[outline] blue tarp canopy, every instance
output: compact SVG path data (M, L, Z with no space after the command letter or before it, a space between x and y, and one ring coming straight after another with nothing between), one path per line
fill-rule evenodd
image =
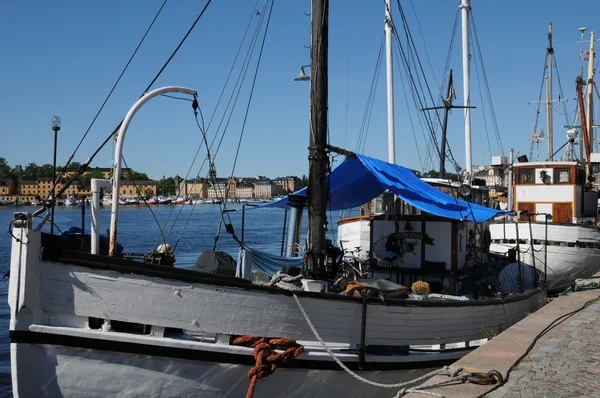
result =
M489 208L464 201L449 195L420 180L410 169L356 153L356 157L348 157L328 175L330 195L329 210L341 210L357 207L367 202L388 190L410 205L430 214L451 219L475 221L479 222L487 220L503 212L499 210ZM287 197L259 207L274 207L285 208L289 206ZM304 188L293 194L306 196L308 189Z

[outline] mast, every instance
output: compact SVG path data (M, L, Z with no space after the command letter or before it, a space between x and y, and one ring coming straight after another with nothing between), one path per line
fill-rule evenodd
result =
M393 75L392 38L393 40L392 33L393 29L391 15L391 0L386 0L385 23L386 51L386 63L387 85L387 99L388 121L388 151L389 155L388 158L389 163L395 164L395 142L394 109Z
M593 117L593 97L594 75L594 32L590 32L590 46L588 66L587 93L587 107L586 124L589 137L589 145L591 152L594 152L594 144Z
M552 97L552 76L553 58L552 35L552 23L549 23L548 42L547 54L548 62L548 75L546 85L546 95L547 117L548 153L547 157L548 161L553 161L553 138Z
M462 21L462 47L463 69L463 86L464 104L465 108L464 112L465 140L465 144L466 154L465 152L466 169L468 177L468 183L472 182L472 160L471 137L470 102L470 65L469 42L469 24L468 26L469 13L471 10L470 0L461 0L461 5L458 7L461 9Z
M327 138L328 73L327 55L328 51L328 0L312 0L311 27L311 84L309 165L308 204L308 224L309 234L308 239L309 249L307 259L307 278L320 279L324 273L326 258L325 232L326 228L326 201L327 189L326 180L328 169L328 158L326 150Z
M445 163L447 132L447 126L449 109L453 107L452 103L454 95L452 72L452 69L450 69L449 74L449 80L447 92L446 99L443 104L444 112L444 117L442 131L441 147L440 156L440 165L439 178L445 178Z

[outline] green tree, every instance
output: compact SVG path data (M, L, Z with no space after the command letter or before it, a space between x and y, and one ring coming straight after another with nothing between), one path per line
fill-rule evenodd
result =
M28 164L25 168L23 172L23 176L27 179L34 179L38 177L39 169L39 165L38 167L36 163L33 162Z
M0 158L0 179L8 179L12 178L13 171L12 171L5 158Z
M158 192L159 194L167 196L171 195L175 195L176 191L176 185L174 180L172 177L166 178L163 175L163 178L158 182L157 186Z
M132 169L128 169L130 170L126 170L122 171L121 175L122 177L120 178L127 180L149 180L149 179L146 173L141 173L136 171Z
M91 189L91 179L93 178L97 178L101 179L104 178L102 172L97 170L93 170L93 171L88 172L85 174L80 178L80 182L83 187L87 189Z
M303 175L301 181L301 188L307 187L308 185L308 179L306 175Z
M52 178L53 176L53 165L49 164L45 164L43 165L38 167L36 178ZM57 165L56 171L59 172L61 168Z
M439 172L433 169L425 173L424 174L423 176L426 178L438 178L439 176Z

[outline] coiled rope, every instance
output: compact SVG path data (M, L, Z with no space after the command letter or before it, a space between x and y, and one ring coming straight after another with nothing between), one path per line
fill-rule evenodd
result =
M254 348L254 355L256 362L255 366L248 371L248 376L251 380L247 393L246 398L252 398L256 385L258 379L263 378L273 373L277 366L283 365L288 363L303 352L304 346L297 344L294 339L276 338L268 339L268 338L253 336L239 336L233 340L232 344L247 346ZM285 350L280 353L275 353L275 349Z

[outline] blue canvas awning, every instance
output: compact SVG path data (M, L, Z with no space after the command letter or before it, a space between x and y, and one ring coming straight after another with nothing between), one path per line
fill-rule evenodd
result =
M475 221L479 222L487 220L503 212L499 210L489 208L464 201L449 195L420 180L411 170L401 166L392 164L356 153L356 157L348 157L331 172L329 176L330 202L328 202L328 210L341 210L360 206L388 190L412 206L430 214L451 219ZM289 206L287 197L259 207L274 207L285 208ZM308 189L304 188L293 194L306 196Z

